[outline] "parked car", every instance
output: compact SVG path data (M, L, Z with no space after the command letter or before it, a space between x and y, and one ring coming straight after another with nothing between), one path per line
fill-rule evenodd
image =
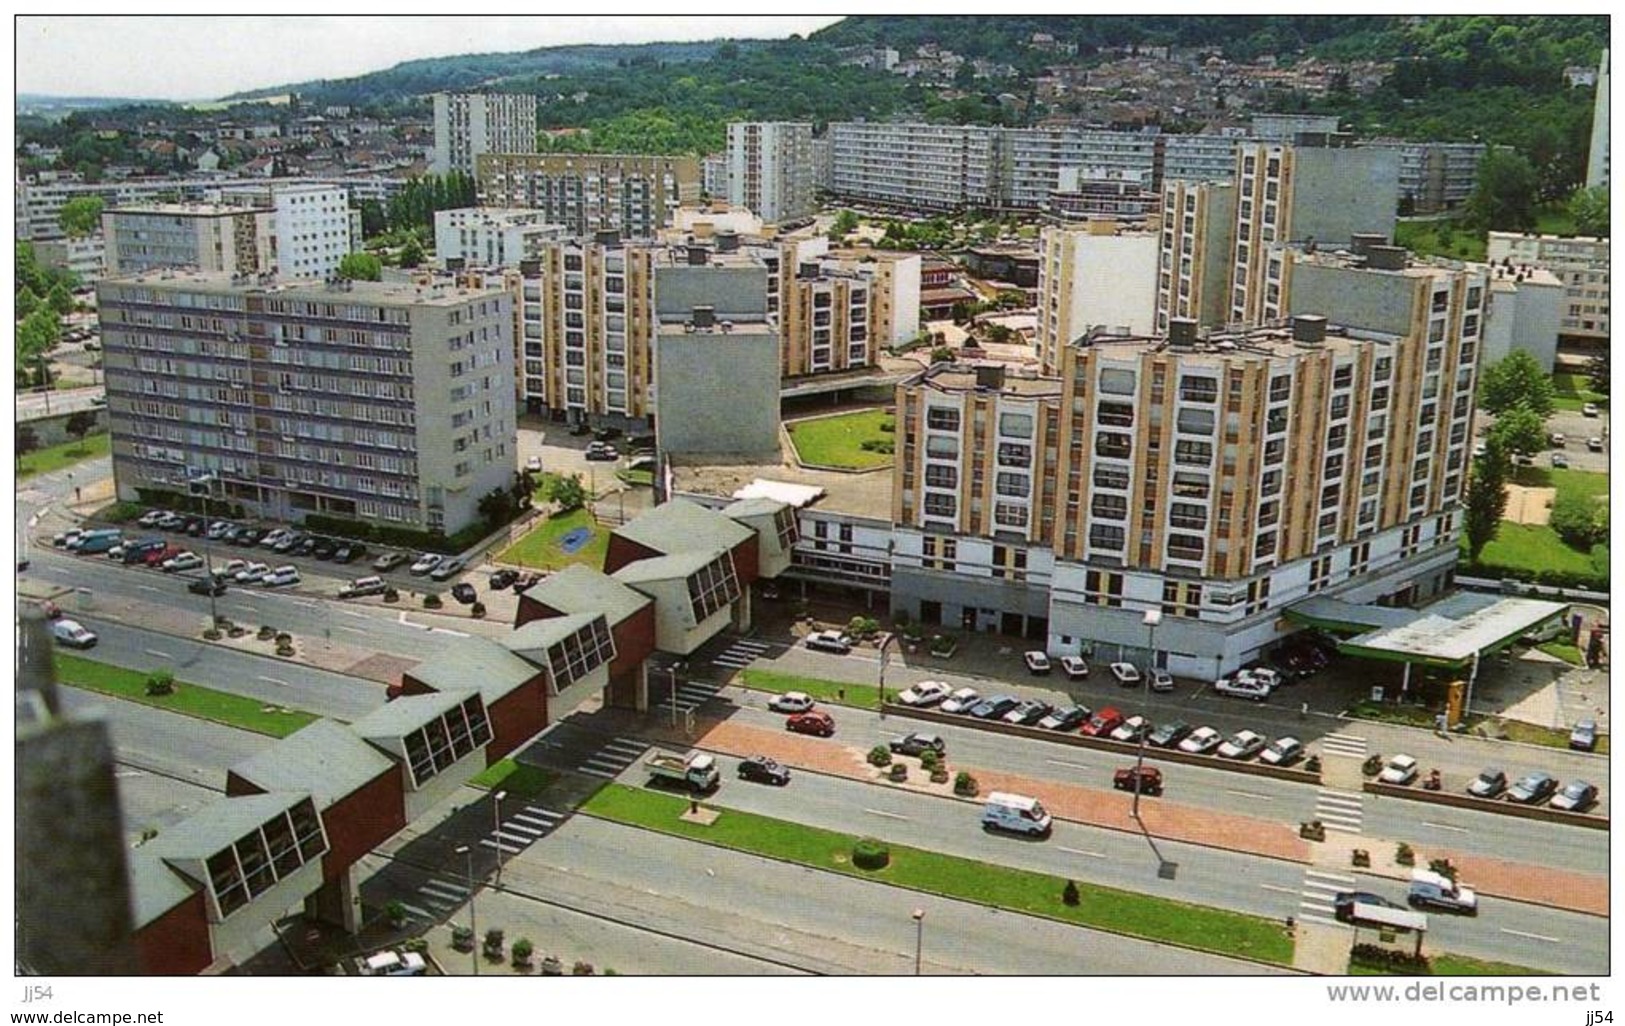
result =
M1099 710L1079 729L1082 736L1108 738L1111 733L1124 723L1126 717L1115 707L1108 706Z
M186 589L191 593L200 595L217 597L225 594L228 589L224 581L219 578L207 576L189 581Z
M1587 448L1589 452L1599 453L1603 452L1605 447L1602 438L1598 436L1592 436L1587 439Z
M1159 726L1148 735L1147 742L1153 746L1165 748L1174 747L1190 735L1194 727L1186 722L1177 720Z
M190 537L202 537L207 530L209 525L206 518L194 515L186 517L181 530Z
M291 531L273 545L273 551L280 553L288 553L294 551L308 537L303 532Z
M452 558L443 560L429 572L430 580L444 582L463 572L467 565L467 561L462 558Z
M1590 752L1595 750L1597 743L1597 737L1598 729L1596 719L1586 719L1578 722L1570 732L1568 743L1570 749Z
M1152 692L1163 693L1174 690L1175 684L1173 677L1167 670L1156 668L1150 671L1149 687Z
M1004 713L1002 718L1005 722L1017 725L1034 725L1050 713L1051 709L1049 704L1040 700L1029 699L1021 701L1016 706Z
M272 528L262 535L258 542L259 546L274 550L276 546L289 537L293 532L286 528Z
M241 584L257 583L272 571L267 564L257 562L248 564L234 575L234 580Z
M1373 893L1356 891L1335 892L1332 904L1335 918L1342 922L1352 922L1354 917L1354 907L1356 903L1400 910L1403 906Z
M1045 652L1034 650L1024 652L1023 660L1029 672L1034 675L1047 675L1051 670L1050 660Z
M1043 729L1062 731L1069 731L1078 727L1086 721L1091 716L1091 710L1086 707L1074 705L1066 708L1057 708L1038 721L1037 726Z
M805 640L806 647L811 650L843 654L849 653L852 647L851 640L848 636L836 630L818 630L810 633Z
M788 785L790 778L790 770L769 757L762 755L754 755L741 760L738 766L737 774L740 779L755 782L765 783L777 786Z
M460 582L452 587L450 593L457 602L464 605L471 605L477 600L477 593L474 585L467 582Z
M604 426L597 429L593 432L594 441L601 443L608 442L620 438L623 433L619 428L611 426Z
M325 561L333 558L341 544L335 539L323 537L318 539L310 554L316 559Z
M1582 411L1583 416L1588 417L1596 417L1600 415L1599 407L1594 403L1587 403L1583 404Z
M1305 749L1302 741L1290 736L1275 738L1260 754L1260 761L1268 765L1287 766L1297 761L1305 755Z
M1214 689L1219 693L1231 696L1247 698L1254 701L1262 701L1268 698L1270 691L1269 686L1256 680L1249 675L1236 674L1238 675L1222 677L1214 683Z
M1492 799L1497 797L1506 790L1508 783L1506 774L1499 768L1489 767L1484 769L1467 785L1466 792L1470 795L1481 798Z
M148 549L140 555L139 562L144 565L152 567L161 567L163 563L182 554L185 550L179 546L171 543L166 543Z
M539 583L546 575L538 572L524 571L518 574L510 587L515 594L520 594Z
M979 692L975 689L970 687L965 687L954 690L940 705L941 712L953 714L966 714L981 700Z
M345 599L363 597L382 594L390 587L382 578L375 576L370 576L354 580L338 593L338 598Z
M57 619L51 622L51 632L56 641L63 646L84 649L94 647L97 643L97 635L75 620L67 619Z
M1431 908L1470 915L1477 915L1476 892L1439 873L1423 869L1413 869L1410 890L1406 901L1414 908Z
M197 568L203 565L203 558L190 551L184 551L161 562L160 569L165 572L175 572Z
M491 573L488 580L489 589L496 591L505 590L511 587L518 575L516 571L504 568Z
M247 568L249 564L245 559L232 559L222 564L215 565L212 572L218 578L234 578L237 573Z
M53 547L62 548L70 548L85 532L79 528L73 528L53 536L52 543Z
M1548 773L1538 771L1529 774L1519 780L1508 789L1506 796L1508 801L1521 804L1538 805L1543 803L1557 791L1560 782Z
M300 583L300 576L297 568L291 565L286 565L277 568L264 575L260 582L262 586L267 588L293 585Z
M1128 718L1110 733L1110 737L1114 740L1131 743L1138 743L1143 737L1148 737L1154 726L1149 720L1142 716L1137 715Z
M786 729L793 732L829 737L833 736L835 729L833 718L827 713L820 711L809 711L790 716L786 722Z
M1392 757L1380 772L1378 778L1380 782L1395 785L1407 785L1413 783L1418 775L1419 769L1417 762L1413 757L1403 754L1399 754Z
M888 743L891 753L918 757L928 750L934 751L939 755L945 754L945 743L939 735L917 732L912 732L901 737L891 739Z
M437 554L423 553L418 558L409 568L409 574L416 576L421 576L429 573L441 564L444 557Z
M1218 747L1217 753L1220 757L1239 760L1243 760L1251 758L1263 750L1266 744L1266 738L1246 728L1238 731Z
M379 573L391 571L406 562L409 558L405 553L397 552L387 552L379 556L372 564L373 569Z
M1163 779L1161 769L1151 766L1132 766L1117 769L1113 776L1113 785L1115 789L1132 792L1138 790L1139 794L1157 796L1163 793Z
M947 683L939 681L923 681L910 686L899 693L898 700L901 704L921 708L939 704L949 696L951 689Z
M1567 456L1560 452L1553 452L1550 457L1550 465L1554 468L1570 468L1570 462Z
M235 526L231 522L223 520L217 520L209 524L206 535L210 540L220 540Z
M1086 660L1080 656L1069 656L1062 657L1060 661L1064 673L1071 679L1083 679L1089 676L1089 666Z
M815 700L805 693L792 691L773 696L768 703L768 708L773 711L793 714L807 712L815 707Z
M591 462L610 461L619 461L619 452L615 447L606 443L594 442L589 444L584 454L584 459Z
M1178 750L1193 754L1206 754L1217 748L1223 741L1222 736L1213 727L1203 726L1194 730L1178 743Z
M1566 446L1566 437L1563 433L1557 432L1549 434L1549 443L1554 448L1562 448Z
M527 459L526 468L527 472L538 473L542 471L542 461L540 456L533 455Z
M340 564L346 564L365 557L367 553L366 547L360 543L349 542L338 546L333 555L333 561Z
M1006 695L998 695L985 698L970 709L969 714L973 718L999 720L1007 712L1018 704L1019 700L1012 696Z
M166 512L159 520L157 525L160 529L174 531L181 530L186 525L186 517L180 514L171 512Z
M1550 806L1554 809L1577 812L1586 812L1597 802L1599 792L1597 786L1582 780L1576 780L1565 785L1562 790L1551 799Z
M140 527L155 527L164 516L168 515L166 511L158 509L152 509L143 513L136 522Z
M233 531L228 540L230 544L245 547L252 547L258 544L262 537L263 532L259 528L249 527L243 527Z
M1123 662L1112 662L1109 667L1111 673L1117 683L1125 687L1132 687L1140 685L1142 678L1139 669L1131 663Z

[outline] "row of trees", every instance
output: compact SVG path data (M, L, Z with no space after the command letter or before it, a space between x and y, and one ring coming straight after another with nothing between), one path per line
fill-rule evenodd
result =
M62 318L73 311L76 304L71 291L79 284L71 272L46 266L38 262L31 242L20 241L15 244L15 266L14 293L16 314L14 379L18 388L49 384L49 375L41 358L55 346L61 335Z

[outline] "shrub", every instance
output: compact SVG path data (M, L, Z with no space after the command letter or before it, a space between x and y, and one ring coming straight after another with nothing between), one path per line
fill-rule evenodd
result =
M275 641L280 645L284 645L291 644L293 639L291 633L287 632L279 632L275 633Z
M443 607L443 602L438 594L427 594L423 600L423 606L427 609L437 609Z
M406 922L407 912L405 904L398 900L390 900L385 907L385 913L390 922L398 927Z
M1572 493L1560 493L1553 504L1549 522L1550 527L1571 547L1583 551L1588 551L1592 544L1606 537L1606 525L1599 523L1598 506L1592 499L1586 496Z
M882 841L872 838L862 838L853 846L852 863L855 867L868 870L879 870L889 865L889 847Z
M1354 945L1351 951L1351 962L1378 968L1393 969L1403 969L1424 972L1429 968L1430 962L1427 956L1414 954L1408 951L1386 948L1374 944L1363 943Z
M871 765L884 768L892 763L892 755L889 748L886 744L877 744L868 753L867 760Z
M1429 859L1429 869L1434 872L1446 877L1452 881L1457 879L1457 869L1448 858Z
M257 638L262 641L268 641L276 638L277 634L276 629L268 625L261 625L258 631Z
M572 968L572 974L576 976L590 976L595 975L595 969L592 964L583 960L577 960Z
M1397 847L1396 851L1395 860L1398 864L1405 866L1413 866L1415 863L1415 855L1414 850L1408 843L1400 842Z
M930 782L934 784L940 784L948 782L949 778L949 772L947 767L939 764L930 771Z
M148 676L145 685L145 693L149 696L166 696L174 694L176 690L174 674L168 670L156 671Z
M291 657L295 655L296 651L294 645L291 643L278 643L276 650L276 655L284 657Z
M385 603L393 603L399 601L399 593L395 588L391 587L383 591L382 598Z
M1079 905L1081 898L1079 889L1075 881L1068 880L1062 893L1062 898L1063 904L1072 907Z
M429 946L426 938L420 937L407 939L402 945L402 947L406 952L423 953L427 951Z
M939 765L941 761L941 755L933 749L927 749L921 753L920 760L922 769L929 772L935 770Z
M515 942L511 949L512 963L518 967L528 967L531 962L531 957L534 950L534 944L527 938L522 938Z
M959 771L954 780L954 793L960 796L973 797L979 792L979 785L975 777L966 771Z
M1366 759L1362 765L1362 772L1364 776L1373 777L1380 773L1383 765L1383 760L1381 754L1373 754Z
M894 782L902 782L906 781L908 773L908 768L906 764L899 762L892 764L889 770L889 779Z
M1370 867L1370 854L1368 849L1354 849L1352 853L1352 865L1356 867Z
M883 454L895 454L895 443L890 439L866 439L859 444L861 450Z
M487 610L484 604L476 601L471 607L470 612L472 617L477 618L483 618L486 614Z

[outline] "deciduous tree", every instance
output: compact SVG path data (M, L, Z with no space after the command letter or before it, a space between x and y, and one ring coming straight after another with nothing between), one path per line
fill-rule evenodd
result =
M1499 414L1521 405L1531 410L1543 419L1551 414L1554 408L1555 386L1547 373L1528 351L1514 348L1506 357L1484 369L1479 381L1479 404L1483 409Z
M1476 562L1483 549L1495 536L1506 508L1506 485L1510 469L1507 451L1499 438L1492 435L1485 440L1485 453L1474 460L1466 491L1464 511L1464 530L1468 544L1469 562Z

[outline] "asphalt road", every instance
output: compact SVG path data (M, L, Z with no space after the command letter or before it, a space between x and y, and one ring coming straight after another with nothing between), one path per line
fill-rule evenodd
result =
M118 761L133 768L144 769L209 789L224 789L227 769L275 744L274 738L72 688L62 688L64 705L69 709L100 708L107 717Z
M93 408L92 399L105 394L101 385L81 388L59 390L48 393L29 393L16 395L15 404L15 421L20 422Z

